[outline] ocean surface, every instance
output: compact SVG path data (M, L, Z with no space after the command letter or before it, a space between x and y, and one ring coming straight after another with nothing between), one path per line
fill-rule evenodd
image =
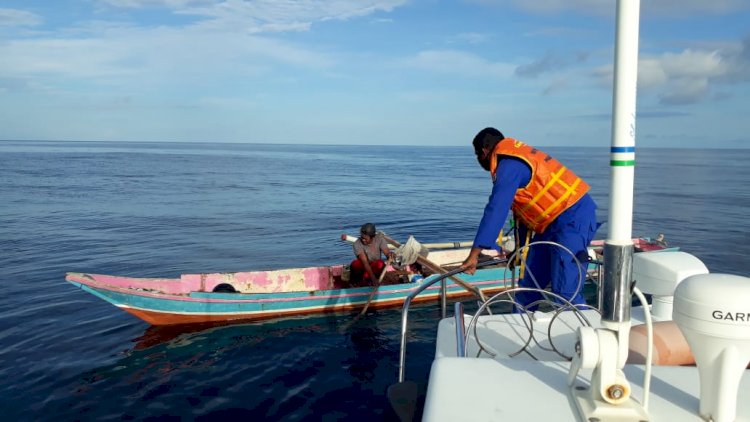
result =
M423 243L472 240L491 186L488 174L479 168L469 147L324 146L192 143L4 142L0 143L0 380L0 412L4 420L173 420L378 421L395 419L386 397L386 388L398 379L400 309L373 311L352 325L356 312L224 326L153 327L64 281L67 271L149 277L178 277L181 273L276 269L349 262L352 248L338 239L342 233L356 234L359 226L368 221L401 242L411 235ZM633 235L653 236L662 232L669 243L701 258L711 271L750 276L747 211L750 207L750 150L638 149ZM433 356L438 305L419 305L411 314L406 378L418 382L422 403ZM607 220L609 173L609 145L598 148L545 148L590 183L601 221ZM596 237L607 237L606 222Z

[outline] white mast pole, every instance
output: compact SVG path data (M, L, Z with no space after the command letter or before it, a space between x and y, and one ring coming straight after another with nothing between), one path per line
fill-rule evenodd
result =
M602 311L604 324L630 322L630 283L632 271L632 225L635 149L635 130L640 0L617 0L617 11L613 98L612 134L610 158L611 178L611 189L609 207L609 230L605 245L605 262L618 265L606 265L603 287L604 302Z
M602 310L602 329L579 328L575 355L572 362L568 380L581 419L585 421L598 420L642 421L649 419L645 409L630 397L631 387L622 369L627 360L631 319L631 289L633 252L632 235L633 190L634 184L636 95L637 83L639 14L640 0L617 0L617 11L613 97L612 136L610 157L611 183L609 210L609 230L604 249L604 277L601 288L603 293ZM580 391L573 386L581 368L593 369L589 389Z

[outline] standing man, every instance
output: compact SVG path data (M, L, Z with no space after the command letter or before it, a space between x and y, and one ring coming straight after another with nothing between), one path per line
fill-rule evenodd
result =
M350 265L351 270L350 283L355 286L364 284L368 282L375 286L379 276L385 269L385 263L381 258L381 253L387 257L392 258L394 254L390 250L384 236L381 233L377 233L375 225L371 223L366 223L361 227L359 238L353 243L353 251L356 258Z
M493 247L510 209L513 213L520 232L516 248L534 241L549 241L562 245L576 255L581 263L580 270L571 255L560 247L547 244L532 245L528 250L525 270L519 280L519 286L544 289L551 283L552 291L575 304L586 304L581 293L587 269L587 247L593 238L598 227L595 214L596 204L588 193L589 186L573 172L544 152L511 138L505 138L501 132L494 128L485 128L478 133L473 141L474 150L479 164L492 175L493 187L475 238L471 252L462 265L466 273L474 274L481 250ZM516 301L525 307L544 297L538 292L519 292L516 296ZM532 305L529 310L535 310L538 306Z

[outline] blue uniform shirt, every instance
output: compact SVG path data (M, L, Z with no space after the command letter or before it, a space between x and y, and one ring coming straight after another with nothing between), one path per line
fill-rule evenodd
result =
M503 157L498 163L495 181L474 241L473 246L486 249L497 248L496 240L505 223L517 190L526 186L531 180L531 169L526 163L519 159L512 157ZM597 205L587 193L579 201L556 218L545 231L554 230L554 226L566 224L574 220L579 213L593 213Z
M496 242L499 232L503 228L517 190L526 186L531 180L531 169L526 163L519 159L504 156L498 163L495 181L474 241L473 246L486 249L497 248Z

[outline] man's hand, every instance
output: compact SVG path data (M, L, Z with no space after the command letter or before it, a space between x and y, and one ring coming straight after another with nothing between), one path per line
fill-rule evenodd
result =
M472 249L468 256L462 264L461 267L464 272L472 276L476 271L478 260L479 255L481 252L481 248L472 248Z
M477 260L470 257L469 257L462 263L461 267L463 271L464 272L470 275L471 275L475 274L477 265Z

